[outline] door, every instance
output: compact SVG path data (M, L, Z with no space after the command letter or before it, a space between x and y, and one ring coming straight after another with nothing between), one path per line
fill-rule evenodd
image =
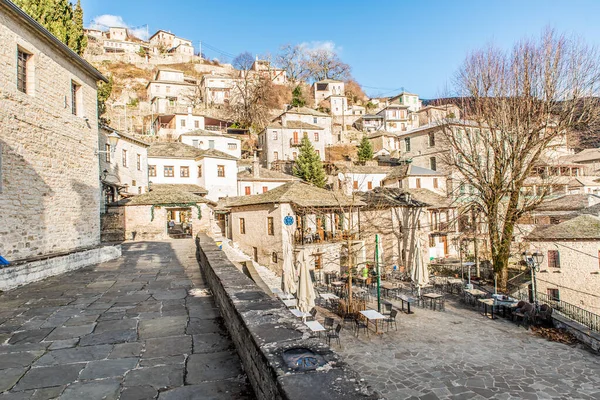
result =
M444 256L448 255L448 243L447 236L441 236L440 238L443 243L444 252Z
M253 247L253 260L258 263L258 251L257 247Z

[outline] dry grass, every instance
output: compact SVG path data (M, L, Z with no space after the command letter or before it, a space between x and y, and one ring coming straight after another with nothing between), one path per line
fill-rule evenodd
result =
M332 162L345 161L349 159L349 158L353 160L357 159L357 150L356 146L350 145L338 145L336 146L331 146L326 149L326 160Z

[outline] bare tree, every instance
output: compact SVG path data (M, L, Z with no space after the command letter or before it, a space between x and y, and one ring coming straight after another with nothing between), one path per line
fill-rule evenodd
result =
M549 192L544 189L532 194L523 192L525 180L532 175L537 164L554 144L575 127L593 120L598 114L597 100L600 75L598 52L580 41L562 36L548 29L539 40L529 39L518 42L509 53L493 46L471 53L458 72L456 82L457 95L464 99L462 105L466 121L459 127L453 124L441 124L441 132L450 149L445 160L473 189L469 199L478 206L487 223L493 265L500 278L499 287L506 289L508 274L508 265L514 228L518 219L536 207Z
M281 51L276 57L276 62L281 69L286 70L287 78L290 82L295 83L306 79L305 59L306 55L304 49L298 45L287 44L281 47Z
M241 53L232 60L233 67L243 72L246 71L250 71L255 60L251 53L247 51Z
M309 78L316 81L327 79L349 80L351 76L351 67L347 64L341 61L336 53L330 50L324 49L315 49L307 52L305 63L305 67Z

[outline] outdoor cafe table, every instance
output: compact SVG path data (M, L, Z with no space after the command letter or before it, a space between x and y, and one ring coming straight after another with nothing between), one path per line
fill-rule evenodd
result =
M376 329L376 333L379 334L378 325L378 320L381 320L386 318L385 316L374 310L364 310L359 312L366 317L369 322L373 321L375 325Z
M308 313L302 312L301 310L297 309L290 309L291 313L295 316L299 318L308 317L311 315Z
M320 332L326 331L326 328L317 321L316 320L314 321L306 321L304 322L306 326L308 326L311 331L313 332L317 332L317 333L320 337Z
M340 298L336 295L331 293L320 293L320 297L326 300L333 300L338 299Z
M473 297L474 299L478 299L479 297L483 297L487 294L486 293L480 290L476 289L465 289L464 292L465 299L464 299L466 304L467 302L471 303L472 302L468 301L468 297L469 295Z
M296 299L289 299L287 300L283 300L283 303L288 307L296 307L297 305Z
M435 306L437 302L438 303L443 296L443 295L435 293L426 293L421 296L430 300L430 308L432 308L432 310L435 310Z
M390 282L382 282L381 284L381 288L385 290L385 296L388 297L389 297L389 291L397 289L397 286Z
M277 296L282 300L289 300L294 299L294 296L292 294L288 293L278 293Z
M496 303L494 299L478 299L479 302L484 305L484 316L488 317L488 306L490 307L491 311L491 316L490 314L491 319L497 319L494 315L494 308L500 306Z

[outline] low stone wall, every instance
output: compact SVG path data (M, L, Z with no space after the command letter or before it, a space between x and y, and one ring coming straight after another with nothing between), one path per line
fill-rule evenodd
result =
M0 291L5 291L50 277L56 275L91 265L111 260L121 256L121 245L110 246L102 246L49 256L45 258L19 263L0 268Z
M581 342L593 350L600 353L600 333L592 331L587 327L574 321L553 312L552 318L555 327L564 329L568 332L572 334Z
M379 398L340 357L327 346L324 339L310 338L308 328L290 313L281 301L272 298L259 289L257 285L236 268L208 236L201 234L196 238L197 258L206 280L209 285L242 361L244 367L258 399L270 400L342 399L346 400ZM327 362L324 366L312 371L300 372L288 367L282 357L283 351L295 348L306 348L319 355ZM343 330L341 334L352 334Z

